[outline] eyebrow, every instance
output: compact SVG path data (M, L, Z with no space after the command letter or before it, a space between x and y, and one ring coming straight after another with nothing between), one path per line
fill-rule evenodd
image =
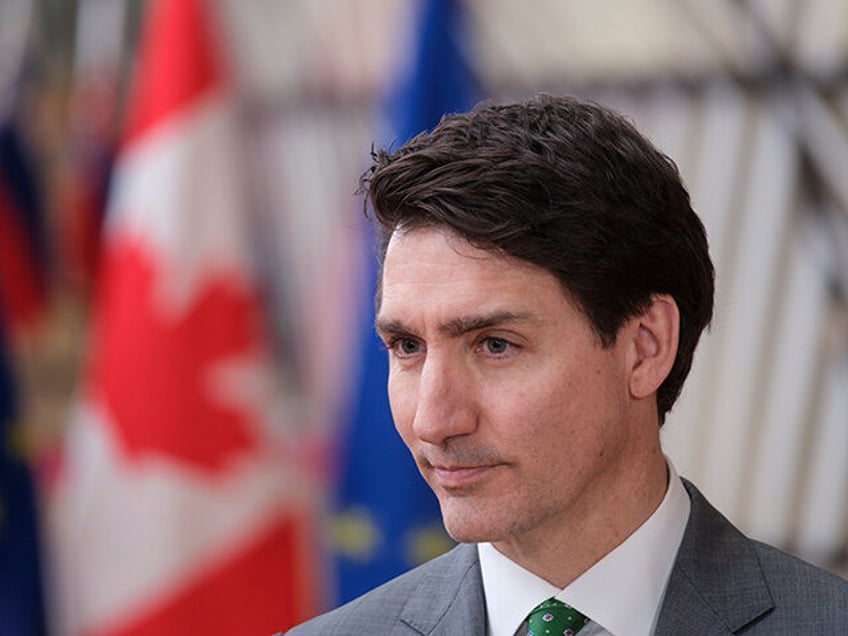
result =
M485 314L473 316L458 317L438 326L439 331L444 334L455 337L475 331L507 324L523 322L532 322L536 320L531 313L500 310ZM406 326L399 320L390 319L384 320L378 318L375 322L375 329L382 334L414 334L414 330Z

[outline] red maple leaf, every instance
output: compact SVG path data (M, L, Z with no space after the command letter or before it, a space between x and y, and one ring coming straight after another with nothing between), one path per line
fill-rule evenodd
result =
M256 351L259 339L258 300L241 286L221 276L208 279L183 314L169 317L156 307L153 297L157 277L162 275L142 245L122 240L119 245L113 245L102 263L104 275L95 330L94 352L89 376L92 390L107 408L126 453L137 460L146 455L160 454L206 471L219 472L233 456L251 449L255 443L246 414L218 399L210 389L210 370L227 359Z

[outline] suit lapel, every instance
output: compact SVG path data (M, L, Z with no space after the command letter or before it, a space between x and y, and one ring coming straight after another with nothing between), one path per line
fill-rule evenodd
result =
M670 636L683 633L712 634L733 634L772 609L774 604L751 542L705 500L694 486L684 480L692 505L690 517L669 582L656 630L656 636Z
M473 636L485 636L486 613L482 583L476 545L463 544L456 547L448 557L443 559L443 566L429 573L410 597L400 616L402 622L421 634L429 636L447 636L461 633ZM469 630L470 625L480 625L476 633Z

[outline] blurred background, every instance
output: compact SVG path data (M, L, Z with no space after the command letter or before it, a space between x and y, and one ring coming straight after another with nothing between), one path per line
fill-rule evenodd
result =
M357 183L374 147L396 144L481 99L515 99L542 91L589 97L621 111L677 162L707 228L718 277L716 320L699 347L693 372L662 433L666 452L721 510L745 531L846 576L848 559L848 3L841 0L540 0L530 4L516 0L2 0L0 11L0 422L0 634L96 634L273 633L347 599L448 548L434 502L392 429L384 396L385 360L371 331L374 257Z

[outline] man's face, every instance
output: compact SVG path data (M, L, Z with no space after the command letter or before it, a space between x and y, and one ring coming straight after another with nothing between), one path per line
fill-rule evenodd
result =
M615 477L628 443L625 420L629 396L626 376L627 356L621 343L603 349L587 321L551 273L537 266L476 248L447 231L427 228L393 235L384 262L381 303L377 320L378 329L390 351L389 397L396 427L414 456L421 473L438 496L446 528L455 539L465 542L493 541L507 553L517 542L543 540L551 533L562 532L568 516L594 509Z

